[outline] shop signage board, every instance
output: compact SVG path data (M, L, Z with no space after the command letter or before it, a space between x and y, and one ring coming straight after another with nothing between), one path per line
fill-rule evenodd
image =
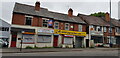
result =
M54 34L58 34L71 35L82 36L86 36L86 32L80 32L74 31L64 30L54 29Z
M102 37L103 33L103 32L94 31L90 31L91 35L101 35Z
M54 33L54 30L52 29L42 28L38 28L38 34L39 32L42 33Z

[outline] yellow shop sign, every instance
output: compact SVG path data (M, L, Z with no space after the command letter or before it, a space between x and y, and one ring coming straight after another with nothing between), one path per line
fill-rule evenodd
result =
M86 36L86 32L82 32L72 31L64 30L54 29L54 34L58 34L71 35L82 36Z

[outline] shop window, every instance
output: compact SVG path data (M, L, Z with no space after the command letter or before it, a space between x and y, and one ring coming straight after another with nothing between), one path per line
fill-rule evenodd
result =
M78 25L78 29L79 27L78 31L82 32L82 25Z
M34 43L35 40L34 35L32 35L24 34L23 37L23 43Z
M31 25L32 23L32 17L30 16L26 16L25 26L26 25Z
M52 38L51 35L39 35L37 41L39 43L50 43Z
M65 23L65 30L69 30L69 23Z
M92 36L92 40L94 40L94 43L103 43L103 37Z
M71 37L64 37L64 44L72 44L73 40L73 38Z
M54 22L54 29L59 29L59 22Z
M105 26L104 28L104 32L107 32L107 30Z
M49 19L47 19L43 18L43 27L48 27L48 23Z

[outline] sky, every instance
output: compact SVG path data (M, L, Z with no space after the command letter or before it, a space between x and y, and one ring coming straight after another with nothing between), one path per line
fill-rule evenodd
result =
M41 5L40 6L44 8L46 8L51 11L56 12L63 13L67 14L68 13L68 9L71 8L73 9L73 14L76 15L79 13L82 14L90 15L91 13L100 12L109 12L110 10L109 5L110 7L109 2L110 0L61 0L57 1L59 0L0 0L0 13L1 11L0 16L0 18L6 21L11 24L12 18L12 13L14 6L15 2L21 3L24 4L32 5L34 6L36 1L40 1L41 3ZM114 18L118 19L118 3L120 0L112 0L110 1L112 1L112 6L111 17Z

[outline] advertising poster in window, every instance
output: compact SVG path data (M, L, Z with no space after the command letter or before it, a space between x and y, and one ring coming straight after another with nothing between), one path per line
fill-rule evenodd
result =
M35 40L34 35L23 35L23 43L28 44L33 44Z
M48 22L48 26L53 26L53 20L49 20Z
M51 36L42 36L44 35L40 36L39 34L37 41L39 43L50 43L51 41Z

